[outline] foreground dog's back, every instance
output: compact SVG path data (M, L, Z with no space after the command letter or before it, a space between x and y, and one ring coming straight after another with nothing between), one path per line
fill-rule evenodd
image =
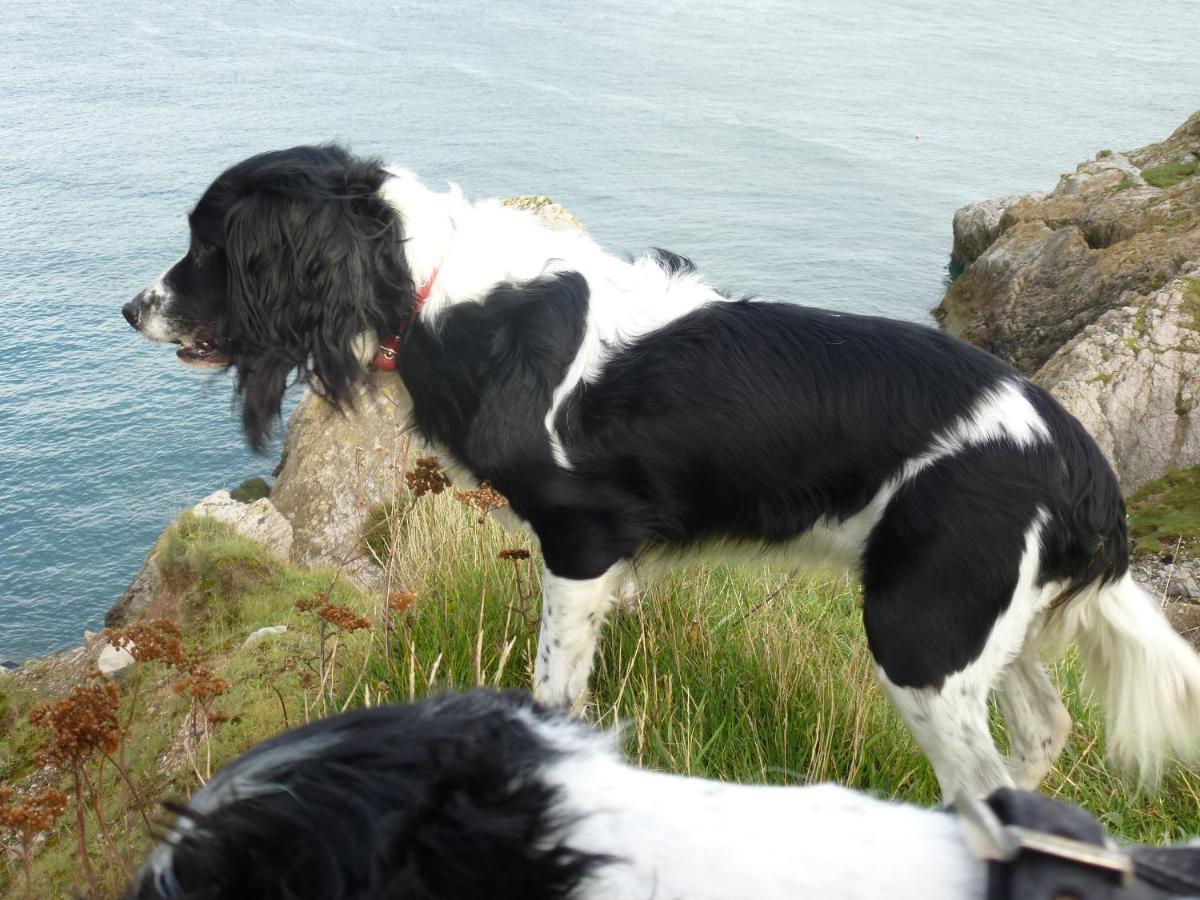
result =
M479 691L402 707L375 708L320 721L277 737L230 764L191 799L171 833L149 859L130 893L131 900L168 898L332 900L406 898L433 900L609 900L658 897L697 900L893 897L932 900L983 898L985 866L971 856L954 816L890 803L834 785L800 788L738 786L638 770L622 762L612 739L516 695Z
M385 337L413 401L413 422L455 471L498 488L537 535L545 558L543 615L533 689L545 703L581 706L604 619L632 563L727 553L842 566L863 576L865 625L881 681L931 760L947 795L1040 782L1065 742L1070 720L1038 657L1043 644L1076 639L1108 704L1111 753L1154 781L1169 755L1192 756L1200 749L1200 661L1129 578L1122 503L1112 472L1083 428L1042 390L983 352L922 326L727 296L707 285L683 257L659 252L631 262L607 253L587 236L549 230L528 213L430 191L410 176L328 146L295 148L251 158L218 177L190 216L193 250L124 309L130 323L156 340L180 342L184 359L225 359L237 369L247 435L260 445L295 369L313 378L333 400L348 401L364 371L363 345ZM995 689L1010 730L1011 757L1001 757L989 733L988 700Z

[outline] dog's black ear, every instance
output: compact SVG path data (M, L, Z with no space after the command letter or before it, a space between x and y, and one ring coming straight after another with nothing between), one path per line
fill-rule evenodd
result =
M260 177L254 188L232 204L224 220L231 298L225 320L217 327L237 371L237 392L242 396L244 432L253 447L261 450L273 427L291 374L307 379L337 406L353 405L353 385L364 376L360 336L394 334L413 300L413 285L404 260L400 219L377 193L383 175L377 168L348 158L317 165L282 166Z

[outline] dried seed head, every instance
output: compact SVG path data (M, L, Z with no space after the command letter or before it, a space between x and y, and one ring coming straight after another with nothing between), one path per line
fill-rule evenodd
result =
M329 603L325 603L317 611L318 616L340 630L350 632L371 627L369 620L357 614L347 606Z
M41 765L65 766L83 762L96 751L111 754L118 749L122 734L117 715L119 704L119 693L115 684L108 682L79 685L64 699L40 705L30 711L28 719L31 724L47 728L49 733L35 750L35 760Z
M493 487L489 481L484 481L477 489L466 491L456 491L456 500L477 509L480 513L477 521L482 523L489 512L509 506L507 498Z
M224 693L229 688L229 681L217 675L210 669L201 665L193 665L191 671L182 679L174 685L175 692L189 696L204 705Z
M103 634L108 643L126 650L139 662L148 662L154 660L161 660L172 666L183 666L185 657L182 641L182 632L175 624L164 618L137 622L124 628L105 628Z
M388 598L387 604L392 611L398 614L403 614L415 606L419 598L417 593L413 591L399 591L391 594Z
M419 498L427 493L440 494L449 486L451 482L441 465L437 457L419 457L416 461L412 470L406 474L405 479L407 485L414 498Z
M68 801L66 794L53 788L45 788L13 800L14 790L10 787L0 785L0 827L14 833L21 845L29 846L37 835L49 830L65 811Z

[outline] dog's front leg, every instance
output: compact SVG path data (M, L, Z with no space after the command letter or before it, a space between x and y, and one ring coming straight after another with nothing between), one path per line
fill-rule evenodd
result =
M556 576L547 568L543 574L543 606L534 680L534 695L537 700L548 705L568 707L573 714L580 715L586 703L588 682L598 639L605 617L616 602L616 593L625 575L625 565L615 565L599 577L590 579L573 579Z

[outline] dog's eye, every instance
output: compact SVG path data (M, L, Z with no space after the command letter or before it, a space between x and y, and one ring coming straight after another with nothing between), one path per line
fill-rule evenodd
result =
M194 253L198 258L206 255L215 249L215 245L201 239L196 239L194 246Z

